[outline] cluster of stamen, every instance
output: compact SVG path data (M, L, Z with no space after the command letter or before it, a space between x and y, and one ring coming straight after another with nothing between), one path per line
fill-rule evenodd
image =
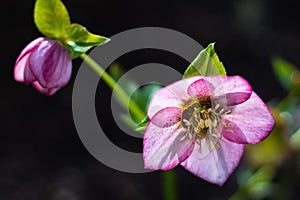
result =
M191 141L192 138L200 147L200 153L202 148L203 142L205 142L209 151L210 151L214 148L219 148L218 142L222 136L222 128L227 125L224 122L224 116L230 113L230 110L226 109L219 104L216 104L213 108L210 103L201 104L201 102L196 102L185 109L182 114L182 125L185 129L185 133L181 139L182 141L188 137ZM230 126L234 126L231 123Z

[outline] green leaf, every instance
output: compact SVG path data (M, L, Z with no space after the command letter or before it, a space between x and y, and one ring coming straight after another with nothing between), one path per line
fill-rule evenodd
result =
M271 62L273 70L277 78L277 79L282 86L282 87L288 91L291 89L294 83L293 74L298 71L296 67L294 65L279 57L274 57L276 58L271 59Z
M67 35L67 41L66 43L67 47L70 51L73 59L79 56L87 51L91 48L98 45L103 44L109 41L109 39L105 37L97 35L91 33L84 27L78 24L73 23L70 27L69 27Z
M40 32L49 38L56 39L63 37L68 29L70 25L70 18L67 10L63 3L59 0L37 0L35 4L34 15L34 20L37 27Z
M183 78L187 78L193 76L226 76L226 72L225 68L221 62L220 61L215 51L214 47L214 43L210 43L206 49L202 50L192 63L190 64L184 73Z

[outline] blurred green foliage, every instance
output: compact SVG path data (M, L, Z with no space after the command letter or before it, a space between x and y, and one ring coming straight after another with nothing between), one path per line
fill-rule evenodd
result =
M247 199L251 196L251 199L260 199L265 198L271 194L273 189L273 185L270 181L273 179L275 172L275 168L271 165L267 165L262 167L255 171L249 169L245 170L240 174L239 179L239 190L229 199L232 200L236 200Z
M300 105L300 72L297 67L285 60L279 57L276 57L271 60L273 71L278 81L285 90L286 90L287 94L283 99L269 106L269 108L275 118L276 124L271 134L263 141L254 145L246 145L245 157L248 165L241 168L239 175L239 189L232 195L231 200L244 199L288 199L294 194L293 188L297 188L297 184L300 180Z
M144 85L140 86L134 81L125 75L124 77L125 71L119 64L115 63L109 67L109 71L111 75L118 83L126 93L130 96L131 100L135 102L141 109L145 114L145 118L141 121L139 121L137 117L133 113L129 111L129 114L122 114L121 117L124 123L131 128L132 128L137 131L143 133L149 121L149 120L146 114L147 113L147 109L150 102L154 93L162 87L160 84L153 82L148 83ZM120 101L119 101L117 96L115 96L119 103L124 106L125 110L126 109L125 105Z
M279 57L274 57L271 61L272 66L274 73L277 78L277 79L281 85L286 91L290 91L294 85L298 84L297 83L294 78L295 74L299 73L298 72L297 67L285 60Z

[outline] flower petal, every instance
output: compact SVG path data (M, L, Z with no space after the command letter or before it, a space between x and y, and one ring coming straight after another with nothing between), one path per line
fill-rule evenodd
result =
M243 78L239 76L213 76L211 77L205 77L205 79L213 85L214 89L212 96L214 97L213 100L215 104L227 105L229 106L236 105L242 103L251 97L252 89L249 83Z
M57 92L60 88L52 88L48 89L48 91L46 95L49 96L51 96Z
M40 91L39 92L48 96L50 96L57 92L60 88L45 88L40 85L37 81L33 82L32 83L32 84L36 90Z
M190 156L183 162L181 164L182 166L195 175L205 180L214 184L223 185L234 170L237 166L242 156L244 148L244 145L231 142L224 138L218 142L220 146L218 149L213 149L206 157L202 158L200 156L200 152L199 145L195 145L194 149Z
M41 37L38 38L29 43L22 51L18 57L16 61L16 64L18 64L20 60L22 60L24 56L28 55L28 54L33 52L34 50L38 48L38 47L41 43L41 42L45 40L45 38Z
M14 70L14 79L19 82L24 82L24 75L25 67L27 63L28 59L30 55L31 54L26 54L28 55L23 56L23 58L18 61L15 65Z
M207 97L211 96L212 92L214 91L214 87L207 81L203 78L204 79L200 79L192 83L188 88L188 95L191 97L197 98L202 97Z
M251 96L248 100L241 104L231 107L231 114L225 116L225 123L231 123L235 125L231 128L224 127L222 134L226 138L231 141L243 144L251 143L252 144L259 142L268 136L272 130L275 124L274 118L270 112L267 107L257 94L253 92Z
M181 109L176 107L169 107L165 108L156 113L155 117L152 118L151 121L154 125L162 128L169 127L181 121Z
M48 93L48 89L43 87L36 81L32 83L32 84L36 90L37 90L41 93L43 94L47 94Z
M182 138L186 135L184 128L179 124L181 123L176 123L171 126L164 128L154 125L153 121L160 121L160 119L155 119L162 115L159 113L153 117L153 119L148 125L144 135L143 146L143 153L145 169L146 168L158 170L157 169L167 170L174 167L187 158L190 154L192 150L193 144L193 140L191 140L187 137Z
M41 37L34 40L25 47L20 54L17 59L15 64L14 71L14 78L15 80L20 82L24 82L24 72L25 66L31 53L36 49L37 49L39 45L39 44L45 39Z
M28 61L25 65L25 66L23 74L24 78L24 82L28 84L33 82L37 80L36 79L32 73L29 66L29 65Z
M30 68L33 74L41 85L45 88L52 88L61 87L67 84L70 79L72 70L72 63L69 52L63 47L56 42L57 41L47 39L40 44L39 48L34 51L31 55L29 59Z
M165 87L157 91L153 96L151 101L149 105L147 114L150 119L160 110L167 107L180 107L183 101L188 99L189 98L190 98L188 94L187 93L187 89L191 83L195 82L197 80L201 79L201 77L194 77L183 79Z

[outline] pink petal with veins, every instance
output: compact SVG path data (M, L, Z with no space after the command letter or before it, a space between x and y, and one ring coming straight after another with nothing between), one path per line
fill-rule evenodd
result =
M29 55L31 54L29 54L25 55L22 59L20 59L18 63L16 63L14 70L14 79L19 82L24 82L24 73L26 64L28 61Z
M171 115L177 119L180 117L177 108L165 108L157 113L149 123L146 130L144 134L143 146L143 150L144 164L145 168L166 170L170 169L174 167L187 158L190 154L192 150L193 145L193 141L186 137L185 137L185 131L178 122L171 120L171 123L169 120Z
M181 164L182 166L195 175L209 182L222 186L237 166L242 156L244 148L243 144L234 143L223 138L219 143L220 147L218 149L214 148L206 157L202 158L200 156L200 149L199 145L195 145L194 149L190 156L183 162Z
M188 95L192 98L196 98L209 97L213 94L214 88L211 83L205 80L205 77L202 78L197 80L192 83L187 89Z
M212 101L214 101L214 104L220 104L224 106L228 105L229 106L240 104L250 98L252 91L252 89L249 83L243 78L239 76L213 76L211 77L203 77L203 80L204 79L212 85L213 91L211 90Z
M24 82L24 74L25 66L28 61L28 59L32 52L36 49L37 49L40 44L40 43L45 39L41 37L39 38L38 38L33 41L26 46L18 57L15 64L14 71L14 79L19 82Z
M16 61L16 65L22 58L23 60L23 57L31 53L36 49L38 48L38 46L47 38L40 37L36 39L29 43L22 51L18 57Z
M229 140L238 143L245 144L249 143L254 144L263 140L269 135L273 128L275 124L274 118L270 112L267 107L257 94L253 92L251 96L248 100L241 104L231 107L231 114L225 115L225 123L231 123L235 125L231 128L223 127L223 136Z
M36 78L37 81L45 88L53 88L65 86L69 81L71 76L72 68L71 58L70 57L69 52L55 41L51 40L45 40L40 44L39 48L34 51L30 56L29 60L29 64L31 71Z
M23 82L28 83L26 84L32 83L35 88L40 92L49 96L54 94L55 92L68 83L71 77L72 67L72 62L69 51L54 40L52 40L45 38L38 38L25 47L17 59L14 70L14 77L16 81Z

